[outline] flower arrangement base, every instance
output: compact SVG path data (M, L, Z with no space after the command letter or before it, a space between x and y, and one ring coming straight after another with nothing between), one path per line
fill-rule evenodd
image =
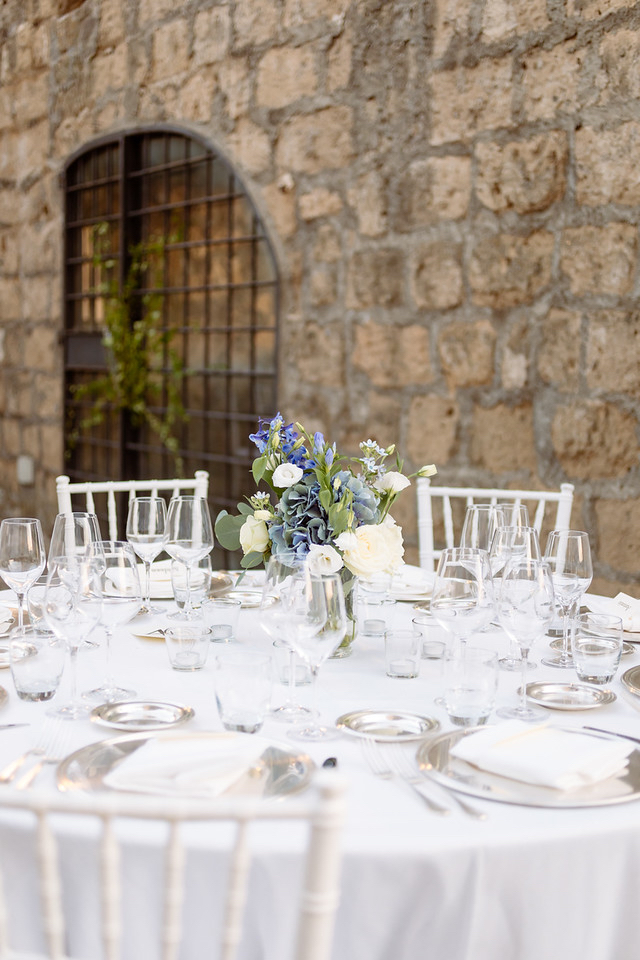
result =
M351 656L353 650L352 646L356 636L356 626L355 622L350 621L343 641L329 659L343 659Z
M343 659L348 657L353 653L352 646L357 634L357 577L347 574L343 574L343 581L345 601L345 605L347 616L347 628L344 639L340 645L329 659Z

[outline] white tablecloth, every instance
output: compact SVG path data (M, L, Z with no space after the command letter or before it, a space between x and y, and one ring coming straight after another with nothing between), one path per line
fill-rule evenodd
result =
M404 784L376 779L367 768L358 739L344 734L336 741L307 748L318 764L332 754L349 782L348 817L343 839L344 858L342 892L335 937L334 960L611 960L638 960L637 908L640 895L640 804L634 802L602 808L557 810L520 807L473 799L489 816L481 823L456 812L446 818L435 815ZM360 637L350 658L325 662L319 674L320 707L328 720L358 708L399 708L437 717L445 730L449 721L433 700L440 693L441 664L423 660L419 679L396 680L385 677L382 642ZM270 828L262 834L249 905L251 926L241 952L241 960L284 960L290 919L288 884L297 882L296 854L301 838L297 831ZM139 698L189 703L197 713L187 730L221 730L213 690L213 645L208 666L198 674L171 671L163 642L135 639L127 626L114 636L113 661L115 678L135 687ZM220 901L215 872L221 835L199 829L190 863L183 960L202 960L209 952ZM147 928L162 906L157 902L159 869L153 825L133 836L125 867L134 885L127 901L126 960L150 957ZM70 937L88 959L99 956L89 838L73 835L65 846L74 920ZM21 938L31 946L30 919L25 909L26 891L34 879L25 851L26 835L0 823L0 852L8 877L12 920ZM0 677L10 695L0 722L27 720L29 727L0 731L0 766L34 743L48 705L19 702L7 670ZM558 723L588 723L640 736L640 715L619 695L617 702L594 711L554 714ZM237 639L242 646L270 647L256 611L242 610ZM96 686L104 665L100 650L80 654L80 690ZM75 747L116 734L84 720L72 723ZM513 702L520 675L501 671L499 703ZM534 679L575 680L572 672L538 666ZM286 726L270 718L261 735L286 743ZM507 639L495 630L479 641L507 653ZM36 789L54 788L54 771L45 769ZM398 604L398 618L407 623L415 613L410 603ZM639 653L623 659L620 671L640 662ZM274 706L285 698L285 687L275 686ZM544 640L532 652L535 661L547 650ZM137 619L136 633L146 624ZM618 679L611 686L620 695ZM308 688L296 688L302 698Z

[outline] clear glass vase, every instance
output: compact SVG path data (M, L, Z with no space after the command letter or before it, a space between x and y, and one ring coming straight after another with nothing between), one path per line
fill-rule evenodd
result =
M347 630L343 640L330 659L342 659L350 656L352 652L352 646L357 634L357 588L358 578L349 572L345 568L342 577L347 617Z

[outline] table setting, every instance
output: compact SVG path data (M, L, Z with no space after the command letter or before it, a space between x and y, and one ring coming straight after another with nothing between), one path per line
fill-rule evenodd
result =
M444 551L435 573L402 563L402 537L388 510L410 480L384 463L395 450L365 441L356 473L347 469L335 446L278 417L259 425L255 482L266 481L278 503L258 493L233 516L222 512L212 524L204 499L178 496L164 509L150 498L130 506L126 541L102 541L90 515L61 515L52 536L43 591L44 550L38 550L0 596L1 648L0 789L68 792L121 791L171 797L255 796L276 804L309 789L319 768L335 768L349 780L348 815L343 841L343 890L333 947L335 960L423 960L425 942L433 956L456 960L556 958L590 960L633 956L640 784L640 645L625 631L617 603L590 595L588 536L556 530L543 551L524 511L471 510L461 546ZM263 957L279 958L282 941L267 902L254 890L250 907L256 926L239 955L250 960L258 938ZM301 838L263 833L259 840L274 890L289 871ZM194 884L183 956L199 957L207 937L206 891ZM211 570L209 556L214 540L242 550L241 570ZM220 835L204 831L193 844L211 865L224 853ZM558 612L564 621L560 644L548 634ZM12 823L0 821L0 838L8 838ZM19 927L29 927L16 902ZM135 957L134 936L124 954Z

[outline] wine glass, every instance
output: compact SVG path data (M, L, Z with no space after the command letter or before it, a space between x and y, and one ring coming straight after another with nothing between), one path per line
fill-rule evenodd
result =
M302 630L293 632L287 640L298 655L308 664L311 674L311 720L297 724L288 731L288 735L291 739L306 741L323 741L337 738L340 734L334 726L328 727L319 721L319 711L317 705L317 677L320 666L337 648L344 638L347 627L347 617L342 579L339 574L316 575L306 570L297 578L303 580L306 597L311 609L318 611L320 617L324 610L325 621L320 630Z
M526 691L526 678L529 652L534 642L545 633L552 620L554 612L554 592L550 566L540 559L515 555L506 564L498 588L498 618L501 625L520 650L521 662L521 679L520 702L516 707L500 708L496 713L502 717L519 719L527 722L542 719L544 715L542 711L534 710L527 704Z
M297 571L302 571L306 562L306 558L301 557L293 551L282 551L269 557L266 569L260 604L260 622L264 630L274 641L281 640L288 646L289 654L288 689L285 702L271 712L274 719L286 722L308 715L310 711L296 701L294 693L296 670L296 651L287 641L287 633L296 627L296 621L289 617L288 611L293 602L291 581ZM322 626L319 622L317 630Z
M89 557L60 556L51 558L44 603L44 619L51 630L65 641L69 651L70 667L70 700L49 712L53 715L72 720L86 717L92 708L80 699L77 694L77 660L78 650L98 623L101 615L102 597L100 586L100 574L103 567L103 560Z
M95 545L98 558L104 561L100 566L99 580L102 596L100 623L104 629L106 637L106 678L100 686L85 693L84 698L100 703L107 703L130 699L135 696L135 691L118 686L112 676L111 669L111 649L114 628L128 622L139 612L142 602L140 583L135 553L131 545L123 541L103 541Z
M472 504L467 507L460 540L459 546L463 548L473 548L488 551L491 545L494 533L498 527L505 525L505 515L502 507L495 504Z
M167 514L165 500L160 497L135 497L129 503L126 527L126 538L144 564L145 574L145 600L141 612L152 614L163 613L162 608L151 604L151 564L163 549L167 533Z
M563 631L562 648L559 655L543 658L542 662L547 665L562 668L574 667L574 663L570 647L571 612L573 605L578 607L580 598L590 585L593 574L589 538L587 532L571 530L554 530L549 534L544 555L550 566L554 588L556 604L560 611L563 622Z
M186 601L184 611L185 619L192 619L195 615L192 607L190 592L192 568L212 550L214 543L213 531L208 504L204 498L193 496L179 496L170 501L167 519L167 534L165 544L166 551L174 559L182 561L187 566L186 579Z
M439 624L452 634L463 647L471 636L489 624L495 615L494 592L488 554L484 550L469 548L448 548L442 551L437 568L430 606L430 611Z
M541 559L541 551L537 532L533 527L515 525L499 527L495 531L489 554L489 560L494 581L497 590L498 581L507 562L513 557L536 559ZM499 658L499 666L506 670L520 670L521 660L516 643L511 639L510 646L510 656ZM528 669L534 669L536 664L528 663Z
M74 557L88 556L91 544L102 540L98 519L94 513L84 512L73 512L71 513L60 513L56 517L51 538L48 559L48 568L51 569L54 558L63 556Z
M40 577L45 565L45 555L41 525L39 519L29 518L7 518L0 523L0 575L10 589L14 591L18 599L18 627L23 627L25 595L33 583Z
M525 527L530 527L529 512L527 506L512 499L503 499L497 501L497 506L501 509L504 516L504 522L506 526Z

